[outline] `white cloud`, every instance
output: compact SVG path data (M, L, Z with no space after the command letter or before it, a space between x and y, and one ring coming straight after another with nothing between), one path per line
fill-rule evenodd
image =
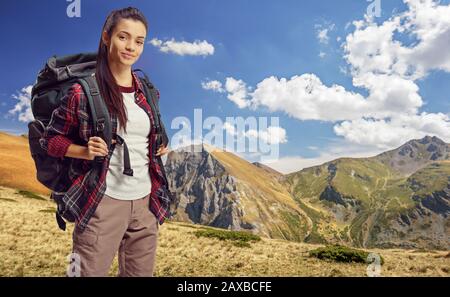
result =
M300 76L294 76L289 79L283 78L279 79L273 76L265 79L258 84L254 92L247 94L245 104L241 103L240 108L248 106L263 106L268 107L270 111L282 111L295 118L302 120L316 120L333 121L355 119L365 116L370 117L382 117L393 116L399 113L415 114L417 110L423 103L418 93L419 89L415 83L397 76L375 75L371 74L358 78L366 80L365 85L370 89L370 95L366 98L359 94L347 90L339 85L325 86L315 74L304 74ZM358 85L360 81L354 80L354 84Z
M230 124L229 122L225 122L223 126L223 130L230 135L235 136L240 136L249 138L253 138L259 140L259 139L266 144L270 145L275 144L286 143L287 139L286 130L278 126L270 126L265 129L258 129L260 130L251 129L240 131L237 130L234 125Z
M349 75L348 74L347 68L343 66L339 66L339 71L345 75Z
M324 58L326 55L326 53L321 51L319 54L320 59L321 58Z
M221 82L216 80L212 80L212 81L201 82L202 88L206 90L210 90L221 93L225 92L225 91L222 86L222 84Z
M354 74L357 77L366 73L377 73L391 75L397 75L406 79L416 80L425 76L432 70L441 70L450 72L450 51L446 50L450 42L450 6L438 5L438 1L426 0L403 0L409 6L409 10L394 16L379 25L374 22L373 18L366 16L364 20L354 21L356 30L347 36L344 48L346 53L345 57L352 66ZM404 45L398 40L394 39L395 34L400 34L416 39L412 45Z
M226 80L225 84L225 88L228 93L228 99L229 99L233 102L238 105L239 108L244 108L250 106L250 101L247 100L248 95L248 91L250 90L242 80L237 80L231 77L227 77Z
M261 139L264 143L269 144L274 144L285 143L287 142L286 131L286 130L280 127L275 126L271 126L267 128L268 129L258 131L253 129L250 129L244 133L245 136L250 137L257 138Z
M316 36L320 43L324 44L328 44L329 40L329 38L328 33L333 30L334 30L335 26L335 24L331 24L324 28L323 27L325 26L321 25L315 25L316 29L317 29L316 34Z
M320 43L322 43L327 44L329 40L329 38L327 34L328 34L328 29L321 29L323 30L319 30L317 34L317 38L318 38Z
M13 115L19 114L18 115L18 117L19 121L27 123L34 120L34 117L32 113L31 106L31 97L32 85L30 85L23 88L22 88L18 95L14 94L11 97L18 101L15 105L14 108L8 111L8 114Z
M422 98L419 94L419 87L412 81L401 77L397 75L378 74L370 72L353 78L353 85L364 87L369 90L369 96L367 97L368 107L370 111L369 115L374 116L379 118L393 116L400 114L416 114L418 110L423 104Z
M359 119L352 121L346 121L334 126L334 130L337 135L344 136L346 140L352 143L370 145L382 149L389 149L404 143L412 139L418 139L428 135L439 137L445 141L450 142L450 119L448 115L441 113L430 113L422 112L421 114L413 115L400 115L387 119L378 120L372 119Z
M347 91L339 85L325 86L315 74L304 74L300 76L294 76L289 79L283 78L279 79L273 76L269 77L258 83L255 91L250 94L251 100L246 105L267 107L271 112L282 111L292 117L302 120L318 120L333 121L349 119L355 119L368 112L368 104L361 95Z
M348 29L352 24L352 22L347 22L344 28L345 30L349 30Z
M281 111L294 118L301 120L317 120L331 122L342 121L334 125L334 132L345 139L348 145L366 144L375 149L397 146L412 138L420 138L427 134L437 136L446 141L450 141L450 121L449 116L441 113L419 113L424 103L419 93L419 88L416 81L425 78L432 70L450 71L450 52L448 48L450 41L450 5L440 5L438 1L426 0L404 0L408 8L405 12L400 13L379 24L375 23L372 17L366 15L364 19L353 22L354 30L346 36L343 46L347 67L341 67L340 71L353 76L353 86L367 90L367 96L347 90L339 85L326 86L313 72L287 78L271 76L260 81L252 93L244 81L229 77L225 88L228 93L228 98L240 108L266 107L272 112ZM317 24L319 41L326 43L329 32L334 26L323 28ZM413 43L406 45L398 40L397 35L413 38Z
M171 40L164 41L154 38L149 41L149 43L158 48L161 52L168 53L172 53L183 56L186 55L191 55L196 56L198 55L205 56L214 54L214 46L205 40L202 41L196 40L193 42L179 41L175 41L173 37Z

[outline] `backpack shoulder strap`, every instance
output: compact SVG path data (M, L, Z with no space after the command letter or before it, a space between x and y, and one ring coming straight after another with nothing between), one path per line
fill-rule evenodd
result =
M155 123L158 132L160 129L160 123L159 100L157 95L157 91L156 89L149 79L147 75L140 69L136 69L133 71L138 71L144 74L144 77L142 77L138 76L141 83L143 85L144 91L147 101L152 108L152 112L154 113Z
M101 96L94 74L77 79L81 85L87 97L90 109L93 122L93 135L101 137L106 143L109 148L112 141L112 126L109 112L106 105ZM96 157L96 161L102 163L104 157Z
M88 100L88 103L90 108L93 126L93 135L101 137L107 143L108 149L111 145L112 139L112 127L109 112L101 96L94 74L77 79L81 85ZM98 181L105 158L104 156L96 156L93 169L97 174L90 174L87 182L87 186L89 189L93 189Z
M159 103L158 92L157 90L149 79L145 72L140 69L136 69L133 71L138 71L144 74L144 77L138 76L143 86L145 95L148 102L151 107L155 120L155 124L157 133L159 138L158 143L163 144L165 147L168 143L168 137L162 119L161 121L161 116L159 108Z

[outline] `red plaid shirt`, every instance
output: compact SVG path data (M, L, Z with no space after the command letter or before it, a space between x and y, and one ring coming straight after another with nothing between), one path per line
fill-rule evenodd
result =
M50 121L44 133L42 146L47 150L48 155L56 157L67 158L65 155L70 144L75 144L87 146L87 142L92 135L92 124L90 120L89 104L80 84L76 83L71 86L66 96L61 99L61 105L54 110ZM108 170L109 162L116 144L112 144L103 163L99 181L92 191L88 191L86 186L89 174L93 174L92 165L93 160L72 158L69 172L69 177L72 183L64 195L63 200L70 212L74 214L76 227L83 231L101 200L106 189L106 175ZM151 180L150 209L158 219L160 225L165 219L170 217L170 204L172 200L172 194L169 190L161 158L155 155L156 136L153 115L151 108L146 99L142 84L136 74L132 72L133 80L136 87L135 96L135 102L148 114L152 128L148 136L148 142L149 172ZM117 130L117 116L111 114L113 138Z

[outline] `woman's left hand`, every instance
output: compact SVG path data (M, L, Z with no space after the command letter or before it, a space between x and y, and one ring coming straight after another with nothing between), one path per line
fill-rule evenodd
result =
M164 148L162 144L157 151L156 156L161 156L169 152L169 148L167 146L165 147Z

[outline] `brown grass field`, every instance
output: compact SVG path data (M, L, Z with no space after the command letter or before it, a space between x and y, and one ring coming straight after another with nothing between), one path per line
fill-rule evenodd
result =
M28 139L24 137L13 135L0 131L0 184L9 187L32 191L37 193L50 195L50 190L38 182L36 178L36 172L35 165L30 153Z
M250 247L238 247L227 241L221 241L214 238L197 237L192 233L203 226L167 221L159 229L155 277L168 276L362 276L366 276L367 264L339 263L311 258L307 252L322 245L316 245L263 238L259 241L252 242ZM67 265L67 256L71 250L73 225L69 223L66 232L58 229L54 216L54 205L46 195L42 195L44 199L32 198L18 193L17 189L0 186L0 218L1 222L0 243L0 276L64 276ZM369 251L380 254L386 260L381 270L381 276L450 276L450 253L446 251L388 249L374 249ZM118 274L117 256L113 262L109 275L114 276Z

